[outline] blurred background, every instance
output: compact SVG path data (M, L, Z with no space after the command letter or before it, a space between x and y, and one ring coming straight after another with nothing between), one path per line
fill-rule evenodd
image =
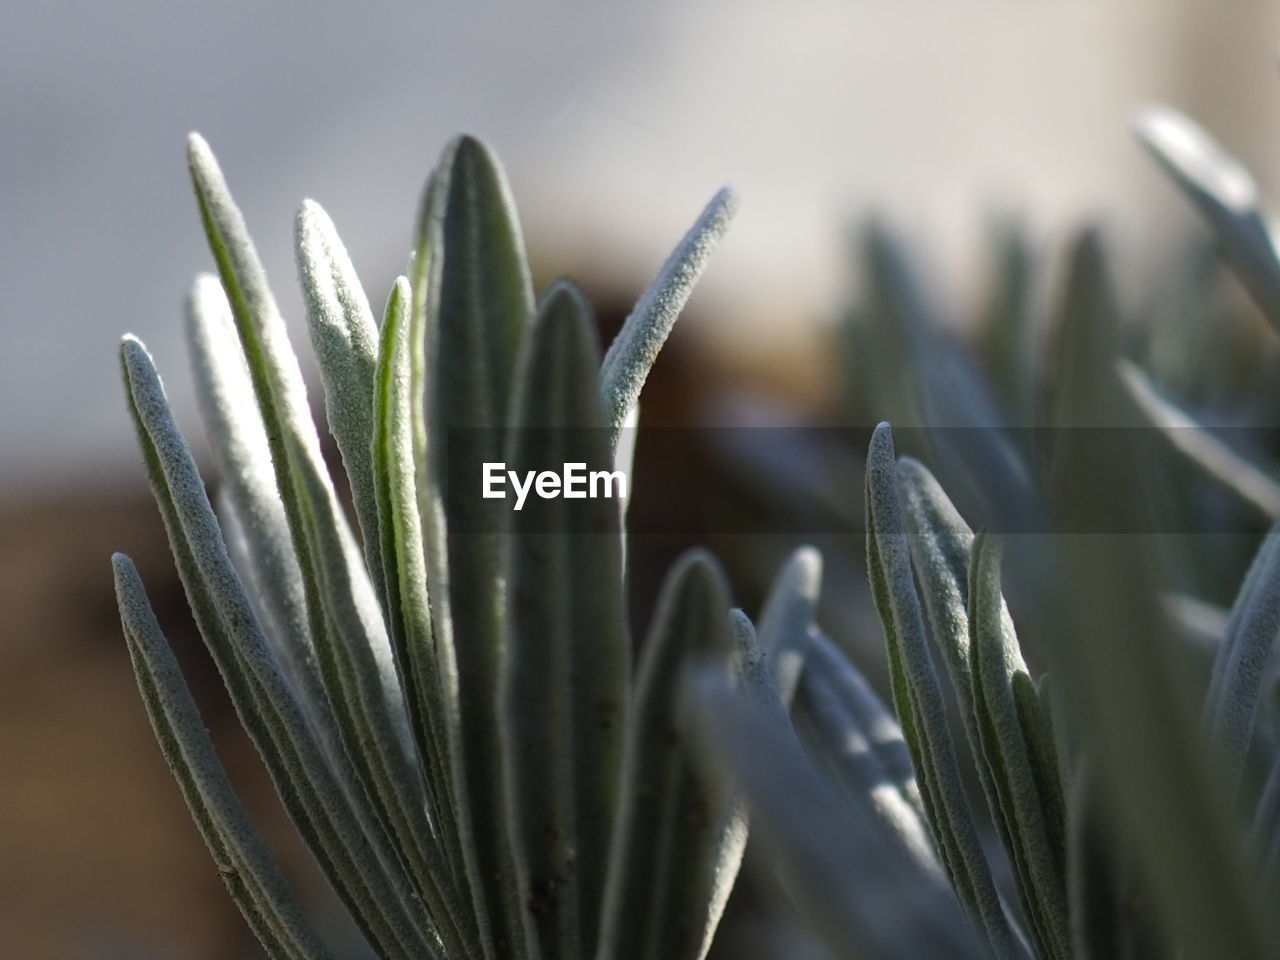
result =
M645 395L648 422L672 426L784 426L886 415L865 405L849 411L859 369L840 332L862 292L854 229L876 214L906 240L941 317L963 335L988 287L996 228L1010 223L1050 276L1064 237L1084 222L1103 227L1123 300L1145 303L1201 240L1193 214L1135 144L1128 126L1137 107L1165 102L1195 117L1253 170L1265 193L1280 187L1280 7L1255 1L1221 6L1208 0L887 2L416 3L146 2L10 3L0 43L0 583L0 954L30 958L255 957L148 732L119 635L106 559L113 549L134 555L190 672L225 758L280 852L307 885L306 856L295 848L192 631L145 485L119 387L115 343L128 330L153 350L181 418L201 454L181 332L181 300L195 272L211 268L182 160L184 134L197 129L211 141L248 221L302 355L307 343L292 257L292 217L302 197L317 198L333 217L376 305L403 266L421 183L447 138L461 129L484 136L506 163L539 283L568 273L587 285L608 336L704 203L724 181L741 191L742 211L708 271ZM658 495L635 504L656 534L637 551L633 603L641 626L660 570L683 543L706 538L725 556L749 611L770 568L797 536L740 545L707 512L755 509L754 488L726 507L712 485L744 456L726 445L639 457L640 476L676 464ZM839 639L854 650L879 646L879 629L856 605L834 612ZM836 545L827 577L861 591L857 544ZM750 911L739 909L720 956L748 955ZM856 475L829 495L859 501ZM1256 335L1246 310L1238 343Z

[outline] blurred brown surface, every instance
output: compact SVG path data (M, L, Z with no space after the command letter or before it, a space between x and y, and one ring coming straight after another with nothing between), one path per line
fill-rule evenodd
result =
M108 558L114 549L131 553L146 578L160 618L189 667L192 683L206 708L206 721L224 743L224 759L240 781L253 759L243 743L226 737L231 719L210 695L212 672L194 657L181 597L166 552L158 517L144 492L131 496L52 500L7 507L0 514L0 609L5 611L0 666L0 956L40 960L171 957L211 960L255 955L152 738L135 686L114 606Z

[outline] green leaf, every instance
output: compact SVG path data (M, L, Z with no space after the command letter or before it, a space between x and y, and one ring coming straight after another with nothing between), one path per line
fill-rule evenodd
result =
M862 676L826 636L812 629L803 644L807 654L793 712L802 741L812 746L832 772L850 803L867 805L888 832L897 838L922 871L946 882L943 867L924 818L923 805L907 745L899 725Z
M695 551L685 555L668 574L643 652L632 706L623 769L622 796L610 854L601 925L598 960L702 960L714 931L715 868L720 862L725 835L722 825L731 805L728 795L697 778L688 742L689 728L680 715L679 680L687 666L704 658L725 659L730 651L727 589L718 566L705 553Z
M546 960L590 958L597 942L609 844L618 797L629 664L629 642L624 628L620 515L614 498L588 496L587 477L613 471L596 382L599 359L592 310L577 287L561 280L545 293L518 371L505 463L520 475L576 464L583 472L582 499L530 497L521 510L510 512L506 537L508 614L504 674L500 702L512 837L532 953Z
M1035 579L1043 641L1061 698L1074 722L1074 740L1092 751L1099 790L1118 834L1130 840L1140 877L1151 891L1154 914L1189 957L1269 957L1278 942L1245 874L1225 795L1196 736L1183 649L1166 638L1149 539L1123 534L1149 506L1153 490L1141 479L1149 476L1133 445L1100 444L1097 430L1059 430L1053 466L1057 490L1053 521L1063 532L1050 538L1013 538L1014 563L1040 573ZM1065 299L1059 388L1061 424L1113 424L1124 397L1098 378L1114 378L1118 315L1097 240L1088 238L1076 248Z
M112 557L117 597L130 656L152 727L196 824L218 868L218 872L249 926L273 960L322 960L330 956L305 917L246 814L220 762L171 649L162 634L132 560L120 553Z
M977 719L982 762L986 764L996 794L992 812L1003 821L1007 851L1019 877L1021 893L1042 955L1070 960L1070 938L1066 885L1066 869L1061 827L1049 818L1062 810L1059 791L1046 796L1023 731L1023 717L1027 711L1025 686L1021 712L1014 691L1015 678L1031 684L1001 592L1000 575L1001 552L989 538L980 535L973 544L970 572L969 611L972 657L973 709ZM1035 712L1027 719L1040 718L1032 684L1031 691Z
M1258 721L1264 685L1269 673L1280 628L1280 523L1267 534L1260 546L1231 611L1213 668L1205 714L1220 748L1222 781L1219 788L1229 797L1234 797L1239 788L1250 746L1253 742Z
M805 653L803 644L815 619L822 579L823 564L821 555L815 548L805 546L794 551L780 570L771 586L761 613L760 642L770 661L773 677L784 703L790 703L800 674Z
M369 304L347 252L328 216L318 203L308 200L303 203L296 220L295 241L300 281L306 301L310 337L324 387L328 425L341 453L365 547L366 562L385 617L388 613L378 548L378 518L370 438L373 432L374 394L379 335Z
M1169 442L1172 447L1249 506L1270 518L1280 518L1280 483L1238 454L1182 409L1161 395L1144 371L1128 360L1118 360L1117 369L1122 382L1137 406L1148 420Z
M187 333L197 398L230 512L228 518L245 537L248 580L272 648L330 755L341 749L340 735L320 677L307 620L305 590L273 470L267 436L254 400L248 367L242 353L226 298L216 277L206 274L198 277L187 300Z
M309 721L278 665L231 564L220 531L189 450L178 429L149 355L139 341L127 337L121 345L121 360L129 404L153 490L192 611L242 723L258 749L291 818L365 935L389 957L407 958L435 952L405 899L412 888L378 820L354 800L360 785L340 779L315 740Z
M881 821L863 806L846 803L809 762L794 735L777 712L750 703L719 671L704 667L690 678L687 695L695 744L707 770L732 779L745 795L751 812L753 834L777 879L777 886L835 958L842 960L915 960L922 957L973 958L988 956L975 940L944 881L924 871L886 831Z
M971 921L998 957L1015 957L1023 953L1016 931L1009 923L982 850L964 788L946 716L945 700L931 660L919 598L915 589L892 440L888 424L880 424L874 432L868 454L866 480L868 567L873 597L885 631L894 703L920 782L925 809L945 866Z
M437 843L426 815L425 788L419 773L389 639L368 575L324 465L298 365L242 217L206 144L194 134L188 143L189 164L207 234L236 323L267 432L274 468L307 591L308 609L318 663L346 750L379 817L389 823L416 883L446 938L456 940L460 933L450 928L452 895L428 865L437 860Z
M616 447L619 434L636 404L651 368L708 262L712 252L727 229L737 209L737 194L726 186L714 196L659 270L658 274L637 303L607 352L601 368L600 382L606 422L612 433L612 443Z
M497 161L479 141L465 136L452 140L428 182L420 209L409 276L412 284L411 349L423 354L411 357L412 392L425 400L426 416L414 425L419 480L419 508L423 529L434 633L444 701L458 831L485 955L492 960L524 957L525 932L514 890L515 865L507 833L500 732L496 708L505 628L500 536L506 503L482 497L481 463L502 461L517 352L534 310L521 232L507 185Z
M1280 329L1280 267L1256 185L1249 173L1193 122L1167 106L1144 109L1133 122L1138 139L1201 213L1214 233L1228 262L1273 327Z
M407 278L398 278L388 298L381 327L376 382L372 465L379 521L379 557L387 599L388 627L426 785L434 826L447 853L442 866L449 870L451 882L459 891L467 889L465 865L457 832L445 702L432 621L418 495L413 433L415 411L409 312L411 293ZM468 908L460 926L471 927L475 919Z

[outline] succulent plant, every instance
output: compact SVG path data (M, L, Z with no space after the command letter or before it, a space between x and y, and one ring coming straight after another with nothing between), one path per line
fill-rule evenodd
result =
M388 958L698 958L706 954L746 842L742 808L723 787L695 778L679 717L678 679L684 664L712 654L746 665L755 635L729 616L727 585L714 560L698 552L677 563L667 581L634 679L624 609L624 504L617 499L530 499L521 511L482 495L478 463L499 460L520 471L569 462L604 471L628 468L628 423L651 365L735 208L732 192L718 193L675 250L601 362L590 305L572 282L556 281L535 304L519 226L503 174L488 149L470 136L453 140L426 183L406 277L397 279L377 324L347 255L324 211L307 201L298 216L296 242L311 337L323 381L328 423L340 453L360 534L352 530L323 459L299 367L246 228L207 144L193 135L187 152L198 205L219 275L197 279L188 304L189 337L202 410L223 483L216 515L145 347L127 336L120 351L130 411L191 610L243 725L257 748L291 819L375 955ZM129 558L112 559L125 636L153 729L227 888L269 956L291 960L331 955L261 843L230 784Z

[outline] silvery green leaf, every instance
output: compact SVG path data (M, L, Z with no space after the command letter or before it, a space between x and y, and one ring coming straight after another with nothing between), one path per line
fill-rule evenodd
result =
M303 578L313 639L317 643L324 627L316 591L315 576L308 546L301 534L301 507L294 474L296 466L290 462L284 437L293 432L313 469L324 470L318 439L310 417L304 382L264 271L243 220L208 144L197 134L190 135L187 147L188 164L207 239L231 310L269 442L271 460Z
M511 510L505 539L507 604L504 675L499 699L504 745L510 826L531 953L546 960L573 960L592 956L599 934L600 908L619 786L629 665L629 642L624 626L620 515L613 497L589 497L584 477L583 499L530 497L519 511ZM592 310L576 286L560 280L544 294L518 369L504 463L521 475L576 464L587 474L612 472L613 460L602 418L597 383L599 357Z
M294 899L276 865L249 820L218 757L173 653L161 632L132 561L120 553L112 557L117 597L130 656L152 727L197 826L217 865L219 875L254 933L272 960L322 960L330 956Z
M489 960L518 960L525 955L525 930L511 882L516 870L506 830L501 741L496 710L504 629L500 534L508 506L503 500L482 498L481 463L502 461L517 353L533 312L529 273L514 206L502 170L485 145L465 135L450 142L428 182L420 208L409 277L412 285L410 348L423 354L411 358L411 373L425 400L426 416L413 427L419 463L419 503L435 637L451 757L455 813L480 934Z
M873 595L885 631L894 703L919 779L925 810L949 876L974 926L998 957L1016 957L1023 952L1017 932L1009 923L982 850L964 788L952 738L946 722L945 700L931 660L923 615L914 582L891 433L887 424L879 425L873 435L867 459L866 498L868 569Z
M149 355L138 340L126 337L121 347L121 361L129 405L152 487L191 609L242 723L259 750L291 818L364 934L389 956L407 958L436 952L407 903L412 886L378 821L359 800L359 785L340 780L315 740L308 719L283 676L228 557L218 526L186 442L178 429Z
M924 871L884 829L882 822L864 807L846 803L808 761L794 734L777 713L749 703L719 671L706 668L691 676L687 695L696 745L708 770L732 779L747 798L755 836L782 892L834 957L849 960L914 960L921 957L976 958L988 955L975 940L946 883Z
M926 299L903 248L883 224L874 223L867 229L867 255L880 330L879 336L893 351L884 357L877 356L875 376L890 382L880 388L909 419L924 428L928 445L950 485L964 494L962 501L988 518L999 518L1016 527L1032 509L1029 479L1019 454L1004 431L1006 421L966 346L944 326Z
M945 882L945 873L925 821L922 803L908 749L898 724L857 669L819 632L811 629L803 646L806 654L794 708L795 723L803 741L812 746L829 767L851 803L867 805L917 863L921 870Z
M1218 240L1226 258L1273 327L1280 326L1280 267L1255 182L1246 170L1203 131L1183 115L1166 107L1151 107L1139 114L1134 123L1135 135L1203 215Z
M1117 368L1121 381L1143 414L1168 440L1175 449L1247 504L1271 519L1280 517L1280 483L1230 448L1183 410L1161 395L1144 371L1128 360L1117 360Z
M804 642L814 621L821 588L823 564L821 553L811 547L801 547L792 553L777 575L767 595L760 619L760 643L770 660L774 680L785 703L790 703L801 671L804 654Z
M1153 913L1190 958L1226 956L1255 959L1274 955L1277 940L1247 878L1229 814L1227 797L1199 746L1180 646L1166 642L1148 539L1122 533L1143 516L1152 495L1132 445L1099 445L1096 431L1060 430L1054 463L1056 487L1055 522L1070 531L1034 541L1050 557L1038 589L1046 615L1039 618L1057 689L1075 724L1077 741L1093 752L1099 790L1117 832L1131 844L1136 867L1150 891ZM1076 247L1064 307L1059 392L1061 423L1072 425L1114 423L1125 396L1112 388L1117 344L1117 313L1099 244L1091 235ZM1020 550L1015 562L1027 564L1031 538L1012 538L1009 548Z
M374 430L372 440L374 486L378 510L379 557L388 605L388 626L423 771L434 828L448 853L443 864L457 889L466 890L465 868L456 827L444 696L432 622L418 496L413 434L414 424L412 353L408 312L411 296L408 280L400 276L388 297L381 327L375 393Z
M1249 749L1254 738L1264 687L1280 630L1280 529L1280 525L1272 528L1259 548L1227 621L1223 640L1215 660L1207 704L1208 718L1221 750L1223 780L1221 787L1227 795L1234 796L1239 787Z
M367 567L385 616L388 612L378 551L378 520L370 438L373 432L375 376L378 348L378 332L369 303L349 257L328 215L316 202L307 199L300 208L295 225L295 243L300 281L306 302L309 334L323 383L328 424L338 446L350 484L352 499L364 542Z
M714 196L665 262L654 280L637 303L605 355L601 370L601 391L606 421L616 447L618 435L637 402L650 370L711 255L737 210L737 194L726 186Z
M909 530L908 541L933 639L938 645L951 678L970 745L977 760L979 778L1002 843L1019 879L1019 891L1041 954L1063 957L1068 944L1059 829L1047 827L1039 809L1039 765L1031 759L1029 746L1025 744L1013 687L1016 676L1029 680L997 582L986 637L995 647L988 647L986 684L978 669L979 652L972 633L970 606L975 600L968 580L974 535L928 470L916 460L901 458L897 469ZM1061 796L1057 791L1043 798L1047 809L1058 810ZM1058 787L1057 774L1044 788ZM1028 721L1040 721L1038 712Z
M241 351L227 299L216 277L206 274L197 278L187 300L187 332L197 398L226 495L247 546L245 566L274 651L330 754L340 747L338 731L319 674L307 620L305 591L273 471L267 437L254 397L247 364Z
M207 144L194 134L188 144L189 165L207 235L230 302L270 444L272 459L307 592L312 638L321 672L345 747L379 816L391 825L420 890L442 923L450 916L449 896L429 867L436 853L425 812L424 784L414 761L414 749L390 644L369 577L324 465L299 368L247 229Z
M721 825L730 808L729 795L697 777L688 739L690 727L680 715L679 681L687 666L708 658L723 660L730 654L728 590L718 566L707 554L695 550L678 561L666 578L643 652L631 707L623 769L622 792L611 849L597 960L702 960L715 925L711 913L724 834Z
M977 719L980 751L996 793L992 811L1004 822L1002 837L1020 882L1020 891L1042 956L1070 959L1070 945L1062 819L1064 815L1060 789L1042 790L1057 787L1056 759L1046 758L1038 763L1024 731L1024 721L1036 731L1043 723L1035 693L1028 675L1001 592L1000 575L1001 552L989 538L980 535L973 544L970 570L969 609L972 660L973 710ZM1035 745L1041 750L1051 748L1052 736L1040 734Z
M705 933L701 954L705 955L711 945L741 868L749 834L749 816L744 798L734 790L718 824L718 836L714 843L714 862L711 868L711 888L707 899ZM765 710L771 711L782 721L787 713L773 679L768 657L749 618L740 609L734 608L729 614L731 645L730 661L733 679L747 700Z

